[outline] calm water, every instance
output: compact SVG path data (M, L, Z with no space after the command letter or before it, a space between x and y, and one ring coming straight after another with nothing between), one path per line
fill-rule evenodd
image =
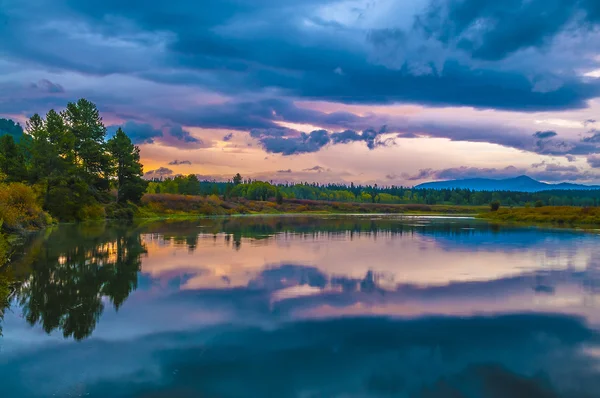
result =
M20 260L2 274L3 287L9 286L10 306L4 312L0 342L0 397L290 397L543 398L600 397L600 236L595 233L500 227L469 219L362 217L271 217L148 223L134 226L112 225L63 226L34 237Z

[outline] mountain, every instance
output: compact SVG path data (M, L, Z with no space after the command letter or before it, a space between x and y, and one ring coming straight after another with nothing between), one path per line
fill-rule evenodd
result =
M511 191L532 192L552 190L589 190L600 189L600 186L596 185L593 186L569 183L550 184L535 180L527 176L523 175L518 177L505 179L490 179L482 178L462 179L423 183L414 187L417 188L440 189L451 189L456 188L469 189L477 191Z

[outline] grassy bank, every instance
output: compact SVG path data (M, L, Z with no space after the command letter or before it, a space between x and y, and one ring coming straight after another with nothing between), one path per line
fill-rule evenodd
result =
M290 199L283 200L280 204L274 201L255 201L244 199L226 200L213 194L209 197L169 194L147 194L142 198L142 202L135 212L135 218L156 218L167 217L171 218L197 216L214 216L256 214L333 214L356 213L415 214L469 214L474 215L486 211L487 207L477 206L461 206L439 205L409 204L348 203L310 200Z
M548 206L536 208L524 208L500 209L494 212L486 212L479 214L479 217L490 221L514 223L534 225L548 225L566 227L600 227L600 207L579 207L557 206Z

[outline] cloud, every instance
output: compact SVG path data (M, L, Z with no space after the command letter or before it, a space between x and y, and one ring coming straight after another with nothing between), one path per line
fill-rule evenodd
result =
M383 126L380 130L369 129L365 130L361 133L350 130L336 133L332 133L325 130L315 130L308 134L285 128L255 129L250 132L251 136L258 139L265 150L274 153L280 153L284 155L291 155L305 153L316 152L328 144L347 144L353 142L365 142L368 148L372 150L379 146L384 146L391 145L391 141L379 139L387 130Z
M596 120L594 119L588 119L583 122L584 127L586 127L591 124L595 124L596 122Z
M533 136L541 140L547 139L550 138L557 136L557 133L554 131L538 131L534 133Z
M508 3L498 3L493 0L469 1L451 0L449 1L433 1L426 13L418 18L419 27L428 35L434 37L444 44L454 46L475 58L490 61L499 61L516 52L530 48L544 48L549 47L553 38L567 28L575 28L580 24L586 30L586 23L597 23L594 13L596 8L592 1L582 1L559 0L549 2L544 0L512 0ZM510 24L502 23L511 20Z
M198 139L192 136L191 135L188 131L184 130L181 126L171 126L168 131L170 136L176 138L176 139L185 143L201 143L201 140Z
M287 169L283 170L278 170L277 173L292 173L292 170L290 169Z
M158 169L149 171L144 174L144 178L148 179L155 178L160 178L172 176L174 174L173 170L170 169L165 167L161 167Z
M32 83L31 86L32 88L40 90L49 93L53 94L60 93L64 93L65 91L62 85L58 84L59 83L54 83L47 79L41 79L36 83Z
M590 167L595 168L600 168L600 156L595 155L591 155L587 157L587 162Z
M290 97L352 103L419 103L427 105L462 106L530 111L581 108L600 91L599 82L562 71L585 69L593 64L593 58L585 55L597 53L593 38L598 12L593 0L572 1L512 0L509 6L491 1L424 2L411 13L403 12L401 2L391 3L388 7L341 4L337 15L358 13L364 16L362 24L342 20L325 11L332 2L328 0L310 1L287 0L276 8L263 1L253 3L210 0L202 8L190 0L180 0L169 6L153 2L140 7L97 0L83 2L22 0L4 7L5 22L0 33L12 40L1 42L0 47L7 60L54 70L75 72L89 76L129 75L163 85L195 87L229 96L259 95L276 91ZM578 57L565 55L561 45L585 53ZM31 12L36 6L47 9L43 16ZM401 15L406 23L398 24L392 15ZM48 20L61 20L55 24L41 24ZM183 120L175 120L177 124L190 125Z
M191 161L187 160L173 160L168 163L168 165L191 165L192 163Z
M590 136L582 138L582 142L591 143L600 143L600 130L595 129L591 129L593 130L588 131L588 134L593 134Z
M340 144L354 142L365 142L370 149L380 146L389 146L395 143L393 138L385 138L385 134L394 134L401 138L429 137L446 138L455 141L486 142L538 153L556 155L596 153L598 149L594 143L568 138L558 141L556 131L540 131L533 133L523 128L499 125L491 123L483 123L477 118L454 121L438 121L432 116L431 120L414 117L367 113L359 115L348 112L333 112L329 113L297 106L292 100L271 98L263 100L250 102L228 102L216 105L212 105L182 116L191 124L206 125L216 128L232 128L248 131L253 138L265 137L282 138L269 141L274 148L286 145L286 152L294 153L297 149L302 152L313 152L321 148L313 145L309 148L302 144L301 133L296 130L279 126L279 122L315 125L334 131L345 130L330 134L331 144ZM290 138L291 142L281 142Z
M326 170L324 167L317 165L316 166L309 168L303 169L303 171L313 171L321 173L322 172Z
M268 152L275 153L280 153L284 155L290 155L314 152L319 150L330 142L329 132L322 130L317 130L308 134L302 133L298 136L291 137L275 136L270 134L269 132L265 135L258 135L259 140L264 149Z
M109 135L113 135L120 126L134 144L150 144L154 143L156 138L163 137L163 132L160 130L155 128L149 124L138 123L133 121L129 121L122 125L112 125L107 127L107 131Z
M230 133L226 135L221 139L225 142L226 142L230 141L233 137L233 133Z

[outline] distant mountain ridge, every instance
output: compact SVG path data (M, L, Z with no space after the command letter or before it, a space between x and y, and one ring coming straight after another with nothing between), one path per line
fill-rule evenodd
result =
M456 188L467 189L478 191L508 191L531 192L554 190L591 190L600 189L600 185L587 185L568 183L551 184L538 181L528 176L523 175L515 178L499 179L477 178L449 180L445 181L429 182L418 185L414 188L442 189L452 189Z

